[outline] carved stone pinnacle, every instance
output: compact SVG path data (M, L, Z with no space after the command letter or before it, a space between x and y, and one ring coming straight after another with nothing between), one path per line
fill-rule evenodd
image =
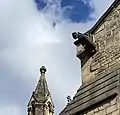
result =
M42 66L40 69L41 74L45 74L46 70L45 66Z

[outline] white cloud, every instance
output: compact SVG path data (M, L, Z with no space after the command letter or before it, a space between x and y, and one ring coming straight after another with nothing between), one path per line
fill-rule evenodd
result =
M92 13L92 17L94 17L97 21L100 17L107 9L111 4L112 2L113 4L114 0L91 0L90 4L92 8L93 7L95 10L93 14Z
M41 65L45 65L48 70L47 75L48 83L52 92L53 100L55 104L56 112L60 111L66 103L65 99L69 94L72 95L77 91L74 91L78 88L81 82L80 77L80 62L75 57L75 47L73 44L73 40L70 34L74 31L84 32L88 29L93 25L94 21L90 21L85 23L73 23L68 20L64 19L62 12L65 9L61 10L58 1L50 7L46 7L51 9L42 12L38 12L34 2L34 0L0 0L0 17L1 15L0 22L0 69L6 72L11 71L11 76L15 74L18 79L21 77L27 82L29 82L31 86L36 86L36 82L39 78L38 70ZM98 0L92 0L91 5L95 8L95 12L94 16L99 17L103 11L108 7L108 3L110 4L112 0L108 1L108 0L104 1L104 5L102 9L99 4L103 3ZM0 110L2 110L2 114L7 115L11 109L17 115L21 115L20 111L22 111L17 107L12 106L10 107L6 106L5 108L0 106ZM55 28L53 28L53 22L57 23L56 24ZM55 11L53 10L57 8L57 16ZM22 104L27 104L28 100ZM31 90L30 94L32 92L32 88ZM11 85L15 85L11 83ZM25 96L21 97L22 98Z
M14 106L16 105L13 105L9 106L4 106L6 107L0 106L0 115L11 115L9 114L14 115L23 115L23 113L21 111L20 107Z

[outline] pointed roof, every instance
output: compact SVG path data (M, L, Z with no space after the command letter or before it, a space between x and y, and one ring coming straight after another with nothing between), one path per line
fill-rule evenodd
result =
M43 103L49 98L47 97L51 97L48 87L47 82L45 76L46 69L43 65L40 69L40 71L41 75L37 85L35 91L33 91L32 95L28 103L28 106L31 105L32 102L34 101L39 103Z
M45 101L46 99L50 94L47 83L45 76L46 69L43 65L40 69L40 71L41 75L36 88L34 94L36 98L39 102Z

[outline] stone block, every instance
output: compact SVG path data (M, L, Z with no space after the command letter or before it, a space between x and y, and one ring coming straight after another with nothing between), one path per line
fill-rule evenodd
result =
M111 105L113 106L108 106L110 107L106 108L106 113L108 114L113 112L117 110L117 108L118 110L117 105Z
M119 110L112 112L112 115L119 115Z

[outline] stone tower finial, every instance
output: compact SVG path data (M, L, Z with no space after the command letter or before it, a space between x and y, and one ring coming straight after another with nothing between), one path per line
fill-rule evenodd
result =
M46 66L42 66L40 69L40 73L43 74L45 74L46 70L47 71L45 67Z

